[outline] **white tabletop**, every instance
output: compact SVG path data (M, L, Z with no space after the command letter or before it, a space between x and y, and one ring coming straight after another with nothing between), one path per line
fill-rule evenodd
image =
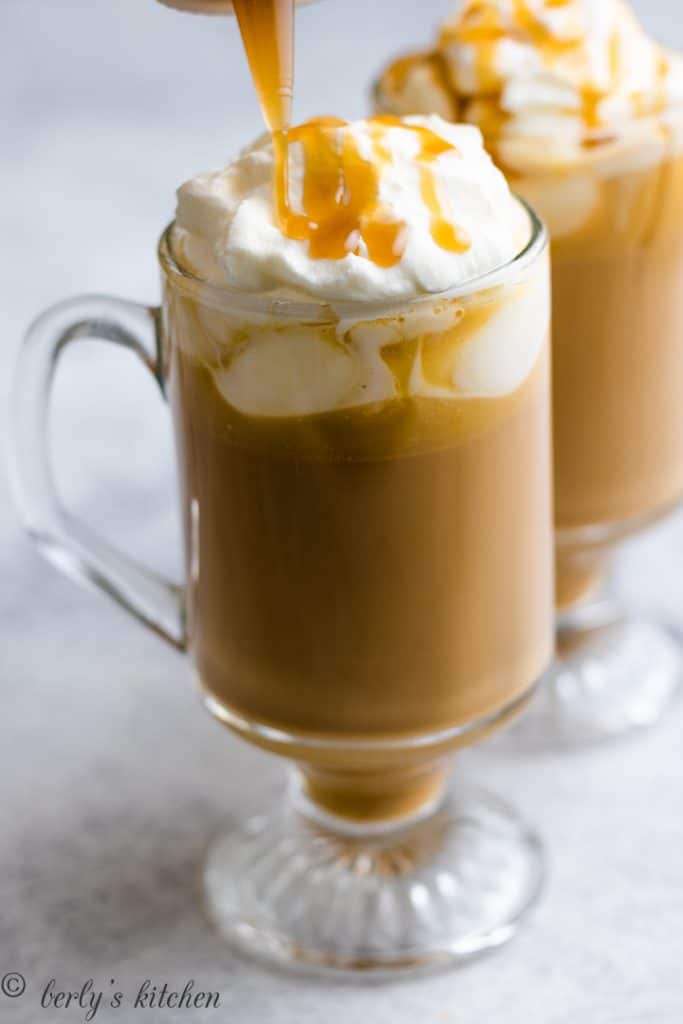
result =
M682 715L638 739L573 755L505 755L486 748L463 755L455 769L483 781L523 808L546 837L553 867L545 899L515 944L458 972L386 987L341 986L278 975L236 959L213 935L199 910L198 877L207 840L235 806L253 806L281 778L281 765L233 739L201 711L183 660L101 598L79 590L38 559L22 536L10 510L4 471L0 471L0 663L3 688L0 718L0 973L22 972L28 987L20 999L0 998L0 1018L16 1024L45 1019L81 1021L81 1010L40 1011L40 995L53 976L61 988L78 988L90 977L106 992L123 991L122 1008L99 1010L99 1021L143 1020L130 1002L143 979L220 992L222 1010L168 1010L143 1019L274 1023L471 1024L679 1023L683 1018L683 819ZM261 128L233 24L179 15L145 0L2 0L0 13L2 124L0 231L3 344L0 392L6 410L17 343L31 316L53 300L82 291L107 291L152 301L158 297L155 238L172 213L174 187L198 168L217 163ZM93 345L68 356L58 385L54 423L60 481L69 504L138 556L177 574L179 561L170 428L152 385L126 355ZM332 0L300 13L297 116L330 111L352 117L366 110L366 85L384 56L425 42L445 0ZM683 624L683 518L679 515L632 546L623 567L623 584L634 602L660 609ZM683 21L677 0L645 0L638 5L665 41L683 44Z

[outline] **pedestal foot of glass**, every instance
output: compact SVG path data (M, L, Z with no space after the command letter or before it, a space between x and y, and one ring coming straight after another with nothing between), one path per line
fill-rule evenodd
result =
M544 873L542 847L536 835L502 802L478 788L459 783L409 821L358 826L318 811L295 782L288 799L222 834L210 848L205 875L205 894L209 914L223 937L244 953L279 964L316 972L362 972L377 977L438 968L470 958L509 940L539 895Z
M507 747L542 748L573 747L618 738L656 724L668 713L675 698L680 695L683 676L683 651L680 637L675 630L650 618L628 616L604 595L589 603L560 615L558 622L558 648L556 660L546 674L525 714L502 741Z

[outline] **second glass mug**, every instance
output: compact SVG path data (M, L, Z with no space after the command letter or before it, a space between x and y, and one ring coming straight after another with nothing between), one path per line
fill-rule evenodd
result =
M504 118L485 126L486 144L512 188L532 205L547 224L551 242L553 309L553 407L554 415L557 617L557 658L528 714L508 737L515 747L553 748L598 742L658 723L681 692L683 665L680 630L655 614L635 612L623 603L612 583L612 561L621 544L679 507L683 491L683 411L679 384L683 367L683 305L680 281L683 268L683 109L674 104L657 112L606 128L586 128L580 144L581 159L548 160L534 121L529 137L507 134ZM397 115L437 112L450 118L448 95L437 89L428 102L394 101L378 79L372 92L375 112Z
M160 310L112 298L79 298L50 309L31 327L22 350L15 391L14 485L19 507L34 541L63 571L104 591L190 657L208 710L240 736L295 763L287 802L227 832L210 850L205 877L207 904L219 931L242 948L286 963L340 969L406 970L457 960L508 940L539 892L543 872L540 843L511 810L476 787L446 785L449 754L510 720L524 705L551 658L553 591L548 356L548 260L545 230L529 209L530 241L510 264L453 292L383 308L359 303L342 307L235 292L200 281L175 261L173 225L159 243L165 297ZM154 375L173 410L181 481L187 587L176 587L133 563L62 509L51 477L46 432L51 385L58 358L68 345L89 338L106 339L133 351ZM435 384L466 350L469 330L498 324L507 351L541 333L524 381L511 392L485 398L448 394ZM512 308L526 311L520 328L509 328ZM357 357L367 359L359 378Z

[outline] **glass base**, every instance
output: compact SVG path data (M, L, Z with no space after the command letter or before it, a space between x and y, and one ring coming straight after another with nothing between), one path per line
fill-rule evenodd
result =
M592 623L585 613L578 611L574 620L560 619L558 634L558 654L525 714L501 741L506 747L549 748L578 746L620 737L656 724L667 712L673 699L680 694L683 671L681 640L674 630L650 620L606 615Z
M318 812L295 784L293 798L227 831L216 840L209 851L204 880L208 911L222 936L240 951L288 967L327 972L406 973L446 966L503 944L513 936L523 916L536 901L543 881L543 856L540 841L505 804L477 788L461 784L446 791L439 801L408 821L373 826L357 825Z

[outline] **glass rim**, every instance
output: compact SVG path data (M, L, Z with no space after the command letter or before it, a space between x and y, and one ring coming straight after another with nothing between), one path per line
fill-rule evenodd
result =
M548 245L548 233L544 223L530 204L513 192L516 200L528 214L530 225L529 237L524 245L511 259L487 272L473 277L455 287L436 292L425 292L409 298L394 298L379 300L327 300L289 294L283 291L252 292L222 284L214 284L180 265L173 254L172 235L177 221L171 221L162 234L158 244L157 254L163 273L171 280L187 290L201 288L201 298L205 304L228 308L232 311L279 320L322 323L330 323L342 320L361 320L380 319L400 314L426 303L455 300L502 284L511 271L524 269L534 263Z

